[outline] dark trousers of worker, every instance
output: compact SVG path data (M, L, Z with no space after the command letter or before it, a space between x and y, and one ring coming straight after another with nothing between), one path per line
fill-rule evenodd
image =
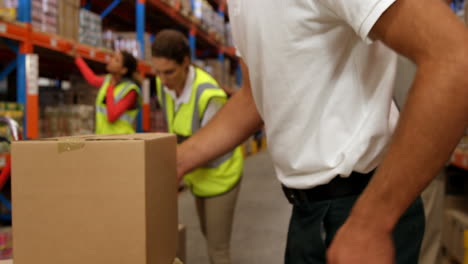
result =
M287 245L285 259L286 264L326 264L326 252L339 228L344 224L358 196L350 196L348 197L340 198L307 203L294 206L289 228ZM396 264L417 264L421 245L424 233L425 223L424 211L421 199L419 197L407 210L398 223L394 230L393 235L396 259Z

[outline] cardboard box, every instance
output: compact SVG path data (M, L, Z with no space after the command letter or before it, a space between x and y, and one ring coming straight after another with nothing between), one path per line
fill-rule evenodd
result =
M148 33L144 33L144 39L145 45L144 54L141 54L140 45L137 40L137 36L135 32L115 32L116 38L114 41L114 46L115 50L125 50L129 52L137 58L140 58L147 62L147 63L152 64L151 38L151 35Z
M172 263L176 255L177 237L177 191L175 162L176 140L175 136L167 134L133 134L135 135L87 136L13 142L12 148L12 171L14 255L15 264L103 264L112 263L159 264Z
M0 0L0 7L13 8L17 8L18 6L18 0Z
M9 259L11 260L0 260L0 264L13 264L13 260ZM174 260L173 264L183 264L180 260L176 259L177 260Z
M102 26L102 18L97 14L84 9L79 10L79 42L93 46L98 47L102 46L103 35Z
M186 263L186 229L185 225L179 224L178 227L178 242L177 251L176 255L178 259L184 263Z
M77 41L79 34L79 24L80 4L80 0L60 0L59 5L58 25L59 25L58 31L61 36Z
M57 2L48 0L33 0L31 3L32 9L31 7L32 24L34 29L39 31L56 34L58 32L58 28L57 15L58 15Z
M4 7L0 6L0 19L8 21L15 21L17 16L17 13L16 8L14 8Z

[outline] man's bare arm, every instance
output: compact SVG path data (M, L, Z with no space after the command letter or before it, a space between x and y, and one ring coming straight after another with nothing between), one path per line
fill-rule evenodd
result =
M373 38L383 41L390 47L415 62L417 66L417 73L399 123L385 158L368 186L355 205L349 218L337 235L329 252L330 263L389 263L386 258L391 258L390 252L375 250L371 253L361 254L364 258L353 261L342 262L347 250L359 252L355 247L373 247L378 245L382 249L388 249L388 243L382 243L385 239L382 234L390 234L402 214L437 174L449 157L468 124L468 31L448 7L441 0L397 0L381 17L371 32ZM369 241L351 244L351 237L364 230L362 237L369 233ZM365 254L375 254L370 256Z

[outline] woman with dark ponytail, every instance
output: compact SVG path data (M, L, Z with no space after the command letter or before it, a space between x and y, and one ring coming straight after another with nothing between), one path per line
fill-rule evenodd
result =
M74 61L87 81L94 86L100 88L96 100L96 126L95 130L96 134L128 134L135 133L135 128L134 123L141 105L141 97L137 69L137 60L129 53L125 51L117 51L112 57L106 67L108 74L104 76L97 76L80 56Z

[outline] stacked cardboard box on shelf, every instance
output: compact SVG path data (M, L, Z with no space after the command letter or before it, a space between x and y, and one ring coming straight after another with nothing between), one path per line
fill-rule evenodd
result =
M73 40L78 41L79 31L79 24L80 4L80 0L60 0L59 5L59 14L58 18L59 24L59 35Z
M180 0L181 6L181 13L185 16L190 16L192 14L192 10L191 1L189 0Z
M98 47L102 47L102 39L103 35L102 26L102 20L99 15L81 8L79 16L79 42L93 46Z
M85 135L94 134L94 107L89 105L60 105L58 106L48 106L41 112L40 127L40 138L51 137L66 136Z
M103 33L102 46L105 48L110 50L114 50L114 41L116 37L114 31L107 29L106 31L105 29Z
M180 5L179 12L184 16L191 19L196 23L204 30L209 33L213 33L216 39L222 43L229 43L232 47L232 40L230 36L230 26L225 23L224 17L220 16L218 13L208 1L204 0L194 0L192 5L191 0L165 0L163 1L174 7Z
M113 42L115 50L124 50L129 52L135 56L136 58L140 58L150 64L152 63L151 58L152 58L151 51L151 47L150 34L146 32L144 36L145 45L145 49L143 54L141 54L139 42L137 40L137 36L135 32L114 32Z
M40 137L46 137L67 136L89 134L94 134L95 113L94 115L96 96L98 89L90 85L80 77L75 76L71 76L70 87L65 90L60 87L54 86L40 87L39 97L40 113Z
M95 106L96 97L99 89L91 85L80 76L72 75L70 81L71 79L71 87L65 92L64 103L69 104L81 104Z
M18 1L16 0L0 0L0 19L2 19L8 21L12 21L16 20L17 12Z
M56 34L58 31L58 0L32 0L31 5L32 3L31 17L32 15L32 24L35 29L39 31Z
M214 11L211 5L205 0L196 0L197 4L194 5L196 6L195 15L196 17L201 20L202 24L207 27L210 27L213 23L213 15Z
M94 106L97 93L99 89L90 85L80 77L71 76L71 83L70 88L65 90L60 87L52 85L53 86L40 86L39 100L40 106L53 106L61 104L79 104L90 105Z
M201 23L201 27L207 31L214 33L221 39L223 35L224 29L224 18L220 16L207 0L195 0L192 12L193 10L194 17Z

